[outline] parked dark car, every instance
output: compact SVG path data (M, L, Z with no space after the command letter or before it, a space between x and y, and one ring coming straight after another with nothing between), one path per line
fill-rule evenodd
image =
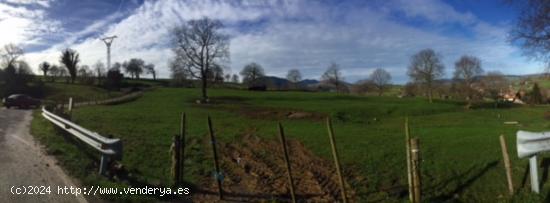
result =
M9 96L3 100L3 103L6 108L15 107L17 107L21 109L33 107L38 107L41 105L41 101L37 99L35 99L27 95L21 94L15 94Z

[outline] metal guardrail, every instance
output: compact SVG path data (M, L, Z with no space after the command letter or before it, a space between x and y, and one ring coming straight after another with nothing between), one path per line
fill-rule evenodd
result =
M91 131L80 126L66 119L52 113L47 110L43 107L42 110L42 116L57 126L74 136L101 153L101 159L99 171L100 175L104 173L110 159L121 160L122 158L122 143L120 139L114 138L107 138L102 136L96 132Z

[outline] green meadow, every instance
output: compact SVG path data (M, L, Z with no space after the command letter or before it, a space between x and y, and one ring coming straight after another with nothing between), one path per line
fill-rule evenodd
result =
M147 91L141 98L126 104L82 107L74 110L73 118L76 123L105 135L111 135L122 140L124 147L123 165L138 182L155 185L171 185L169 152L172 136L179 133L180 114L185 111L188 121L189 157L186 161L185 183L199 188L199 179L213 170L208 146L199 141L207 137L207 116L211 115L218 140L222 142L238 142L246 133L269 139L277 139L277 123L281 122L285 127L288 139L299 140L317 156L331 161L331 152L325 122L326 116L332 119L342 167L354 177L346 181L353 186L358 201L389 202L401 202L407 200L407 177L406 170L404 120L408 117L412 137L419 138L421 149L421 167L423 200L430 202L444 202L545 201L550 191L550 184L544 184L540 195L531 194L528 180L524 182L527 160L517 158L515 135L517 130L543 131L550 127L543 114L550 109L546 106L517 106L495 109L492 104L481 104L473 109L465 109L463 102L440 100L429 103L423 98L401 98L386 96L356 96L333 93L319 93L284 91L252 92L243 90L209 89L211 104L195 104L200 95L200 89L186 88L158 88ZM32 133L47 146L48 152L57 156L62 166L72 175L80 179L84 185L123 186L131 183L90 175L96 172L97 164L90 156L78 151L78 146L66 142L36 111L32 125ZM505 172L498 138L502 133L506 138L512 163L514 186L518 192L512 198L507 194ZM519 125L505 125L504 121L518 121ZM303 115L302 117L291 117L291 113ZM126 197L131 200L144 200L136 197ZM543 165L549 162L541 157Z

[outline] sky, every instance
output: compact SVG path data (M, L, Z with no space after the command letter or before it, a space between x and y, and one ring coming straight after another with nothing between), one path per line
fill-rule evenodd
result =
M121 62L134 58L141 58L156 65L159 77L166 78L170 76L168 65L173 56L170 31L189 20L205 17L221 20L225 27L220 31L230 36L230 60L225 73L238 74L247 63L256 62L263 67L267 75L282 77L291 69L300 69L304 79L318 79L332 62L338 64L346 81L353 82L366 78L377 68L383 68L392 75L392 82L402 84L409 80L406 73L411 56L423 49L430 48L439 53L445 66L445 77L452 77L454 62L464 55L472 55L480 58L484 71L499 71L506 74L528 74L542 72L543 64L522 55L521 48L508 42L507 34L514 25L519 11L502 0L343 0L160 0L154 1L139 0L0 0L0 46L11 43L21 46L25 52L24 58L38 74L38 64L44 61L58 64L61 51L69 47L79 52L82 65L92 65L100 61L106 63L106 45L99 39L106 36L117 36L112 45L112 62Z

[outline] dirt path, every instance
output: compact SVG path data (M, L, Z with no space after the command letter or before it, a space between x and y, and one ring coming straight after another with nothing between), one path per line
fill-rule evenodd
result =
M82 196L76 197L73 195L58 195L58 186L76 186L73 182L62 170L56 163L54 158L46 155L43 149L34 140L29 131L30 123L32 119L32 111L28 110L19 110L2 108L0 111L0 202L88 202ZM12 194L13 186L51 186L51 194L47 195L16 195Z
M285 164L280 143L274 140L267 140L252 136L246 136L242 138L242 143L220 143L221 165L224 176L223 188L226 194L223 202L238 202L281 201L290 201ZM334 167L331 162L315 156L301 143L293 140L288 142L290 158L297 198L302 202L339 202L341 198L338 181ZM212 177L205 177L201 186L206 191L202 194L193 197L194 202L217 202L217 185ZM353 201L355 195L351 187L347 184L348 199Z

